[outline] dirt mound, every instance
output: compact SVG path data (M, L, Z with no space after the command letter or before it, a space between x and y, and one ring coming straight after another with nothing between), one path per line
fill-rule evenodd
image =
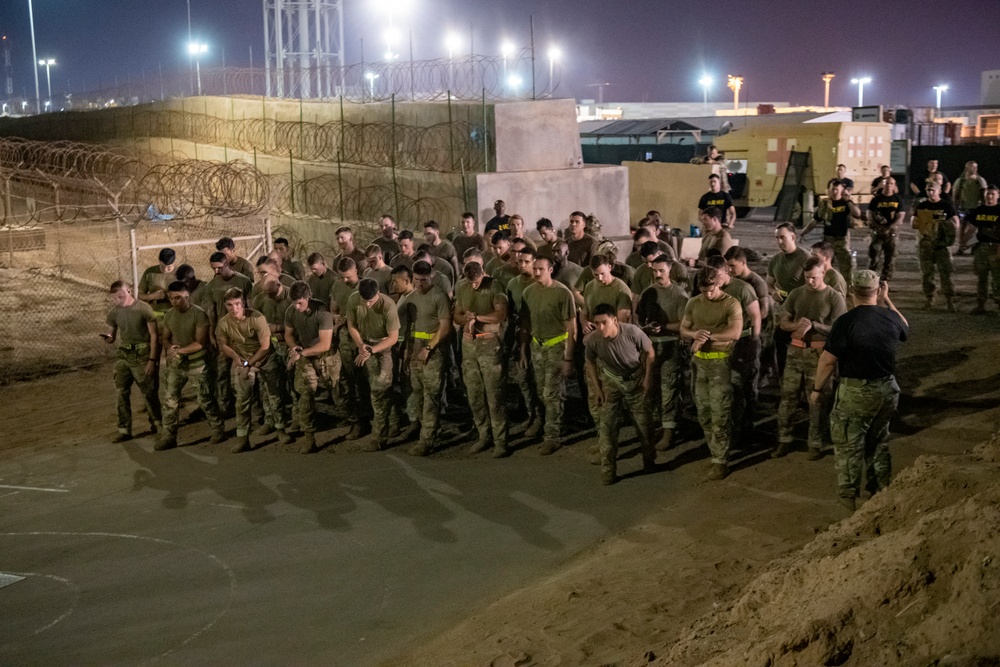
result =
M776 560L731 601L696 622L671 646L636 659L634 664L754 666L829 665L1000 665L1000 475L1000 436L958 457L922 457L899 475L888 490L875 496L851 517L830 528L796 554Z

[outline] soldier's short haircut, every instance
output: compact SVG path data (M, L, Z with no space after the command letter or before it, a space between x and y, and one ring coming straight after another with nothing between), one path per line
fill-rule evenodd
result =
M708 176L708 180L714 180L712 179L719 180L721 183L721 178L718 174L714 173L712 173Z
M534 258L538 256L538 254L536 250L528 246L527 246L522 249L519 252L520 255L526 255Z
M481 259L483 258L483 253L479 248L469 247L463 254L462 258L463 262L467 261L471 258L477 257Z
M347 257L341 257L337 263L336 269L339 273L343 273L357 268L357 265L353 258Z
M433 265L433 257L426 244L422 244L417 250L414 255L414 261L419 261L422 259Z
M989 184L986 188L986 190L989 190L1000 191L1000 187L996 184Z
M831 260L834 256L834 249L833 245L825 241L820 241L811 245L811 249L816 251L826 259Z
M414 275L429 276L432 272L432 267L430 263L426 261L416 261L413 265L412 270Z
M266 255L261 255L256 261L254 265L258 267L270 261L273 261Z
M656 210L651 210L646 213L646 218L651 218L655 215L660 215L660 212Z
M648 257L648 256L660 253L660 247L658 243L650 240L642 243L639 248L639 253L641 257Z
M551 268L555 269L556 265L555 259L549 256L544 254L539 254L541 255L537 255L535 261L545 261Z
M365 253L366 257L378 256L383 254L382 248L376 244L372 243L365 249Z
M434 220L429 220L424 223L423 226L424 229L429 229L427 228L433 229L436 231L440 231L440 226L438 222Z
M822 260L815 256L811 256L803 263L803 273L810 271L816 268L822 268L823 264Z
M594 317L601 316L618 317L614 305L607 303L600 303L594 308L593 315Z
M233 239L229 237L222 237L217 241L216 246L216 250L220 251L227 248L232 250L235 249L235 243Z
M168 285L167 292L189 292L187 285L183 281L177 280L172 282Z
M288 239L283 237L278 237L273 240L274 245L281 245L288 246L290 245Z
M633 241L639 241L644 238L651 238L651 233L648 227L644 226L641 220L639 224L633 235ZM647 221L647 218L642 219Z
M577 210L578 211L573 211L569 216L569 218L578 217L582 217L580 218L586 219L586 214L581 211Z
M398 236L398 241L409 240L413 240L414 238L412 231L408 230L402 230Z
M843 185L843 181L837 178L834 178L829 180L827 186L828 188L833 187L837 185Z
M374 298L379 292L379 286L376 280L370 278L366 278L361 280L358 286L358 292L362 299L368 301Z
M613 259L607 255L598 253L593 256L590 261L590 267L594 272L601 266L608 266L613 267L614 263Z
M320 263L325 264L325 258L321 253L317 252L313 252L309 254L307 260L307 264L310 266Z
M712 267L722 271L726 266L725 258L721 254L717 254L704 257L704 262L705 266Z
M481 264L477 262L471 262L465 264L463 268L463 275L470 281L475 279L485 274L485 272Z
M476 218L475 214L471 212L467 211L462 213L461 217L463 220L466 219L471 219L475 220Z
M554 225L550 219L542 217L536 223L536 229L540 231L543 229L554 229Z
M401 264L392 269L390 273L391 276L395 276L398 274L405 274L408 281L412 281L413 274L411 269L405 265Z
M347 226L341 226L336 230L335 235L338 235L342 233L349 233L353 235L353 232L351 227Z
M726 260L735 261L741 261L745 263L748 261L748 256L746 250L740 246L732 246L724 255Z
M128 289L130 285L123 280L115 280L110 286L109 293L115 293L123 289Z
M242 301L244 297L244 292L239 288L228 288L224 294L224 301L234 300L238 299Z
M164 248L159 251L158 257L159 263L166 265L170 265L174 263L176 259L176 252L171 248Z
M789 222L784 222L779 224L775 227L775 231L787 231L793 234L793 236L796 235L796 230L793 224Z
M195 271L193 267L187 264L182 264L175 269L175 275L178 281L186 281L195 278Z
M519 243L527 245L527 243L525 239L521 237L515 237L510 240L512 246L515 244Z
M722 252L717 248L711 248L706 250L704 256L707 258L716 256L722 258Z
M697 283L699 287L708 287L717 284L719 280L719 270L713 267L707 266L699 271L697 275Z
M228 262L227 258L225 254L221 252L214 252L210 257L210 263L226 263Z
M718 207L712 206L708 206L704 211L704 215L708 218L717 220L722 221L722 211Z
M497 231L492 237L491 241L491 245L495 246L504 241L511 241L507 233L502 231Z
M380 221L384 219L387 219L391 221L395 224L395 219L392 215L387 213L383 213L379 218Z
M297 301L303 299L310 299L312 296L311 288L307 282L303 281L295 281L290 288L290 299L293 301Z
M669 265L673 263L671 259L666 253L661 253L655 257L652 261L652 265L661 264L665 264Z

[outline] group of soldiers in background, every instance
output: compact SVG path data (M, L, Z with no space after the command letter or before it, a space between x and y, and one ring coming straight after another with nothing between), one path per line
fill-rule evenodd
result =
M227 440L224 418L236 415L236 453L250 450L255 410L263 422L256 432L290 445L299 431L301 453L317 452L317 400L329 396L337 415L351 424L346 440L363 439L368 452L407 442L410 455L425 456L441 445L441 420L447 404L467 399L475 429L474 453L490 450L497 459L511 454L508 404L523 417L525 439L541 439L541 454L553 454L563 444L565 394L574 377L598 434L598 445L587 453L606 485L617 481L618 430L626 414L636 424L644 471L656 470L657 453L673 448L684 395L692 400L712 456L708 479L726 478L735 452L752 437L762 375L780 381L776 458L793 451L795 412L808 394L808 459L821 459L826 425L840 418L850 442L835 442L841 497L852 508L866 466L869 490L876 491L889 482L888 419L899 391L891 377L896 344L906 337L904 321L887 296L895 251L893 236L904 215L891 174L879 179L866 217L872 229L872 271L852 272L849 239L852 218L863 218L843 180L831 180L829 195L801 235L788 223L775 228L777 250L762 277L749 268L756 254L732 241L731 201L714 173L700 210L704 236L699 256L683 262L666 238L658 212L650 211L633 234L633 252L621 263L616 243L600 238L599 221L576 210L560 235L550 219L538 219L533 240L519 215L506 215L502 200L481 234L473 213L464 213L460 230L445 240L436 221L425 223L421 241L387 214L379 220L379 236L362 251L348 226L336 230L339 252L330 263L318 252L299 262L283 237L255 265L236 254L232 239L220 239L208 262L215 276L204 282L167 247L133 290L121 280L113 284L106 340L117 343L118 442L132 438L131 384L140 386L160 450L176 447L182 390L190 381L215 443ZM848 300L895 313L878 367L882 376L854 378L830 371L830 358L855 355L834 328L848 310ZM932 175L914 215L924 267L925 247L947 240L940 230L957 223ZM875 382L890 411L854 424L831 405L834 392L869 391ZM996 187L984 188L985 200L968 211L965 219L980 232L979 245L993 245L991 269L996 271L996 226ZM807 251L798 246L802 236L821 223L825 235ZM941 217L933 237L921 211ZM161 356L165 361L162 414L159 393ZM952 300L942 271L943 292Z

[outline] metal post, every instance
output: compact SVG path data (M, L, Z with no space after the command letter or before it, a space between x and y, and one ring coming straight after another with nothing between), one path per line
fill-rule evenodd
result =
M487 113L486 108L486 90L483 86L482 93L483 132L484 167L483 169L484 173L489 173L488 142Z
M451 96L451 92L449 88L447 103L448 111L449 133L449 153L450 157L449 166L449 171L454 171L455 163L454 133Z
M265 218L265 248L267 253L270 253L273 249L272 231L272 227L270 218Z
M412 29L409 33L410 69L411 97L411 101L415 101L415 84L414 65L413 46ZM938 106L940 109L940 95L939 93Z
M535 49L533 25L533 15L529 15L530 37L531 68L532 101L536 99L536 89L535 66Z
M136 290L139 281L136 231L133 227L130 231L130 251L132 270L132 276L133 280L132 284L133 290ZM120 224L118 219L116 217L116 227Z
M391 99L391 154L390 152L394 203L394 213L397 220L399 219L399 202L397 181L396 174L396 116L395 93L393 93Z

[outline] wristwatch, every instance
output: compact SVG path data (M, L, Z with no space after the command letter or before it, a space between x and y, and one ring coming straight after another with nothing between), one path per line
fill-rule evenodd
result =
M243 364L242 362L243 367L249 367L249 363L248 360L243 360Z

